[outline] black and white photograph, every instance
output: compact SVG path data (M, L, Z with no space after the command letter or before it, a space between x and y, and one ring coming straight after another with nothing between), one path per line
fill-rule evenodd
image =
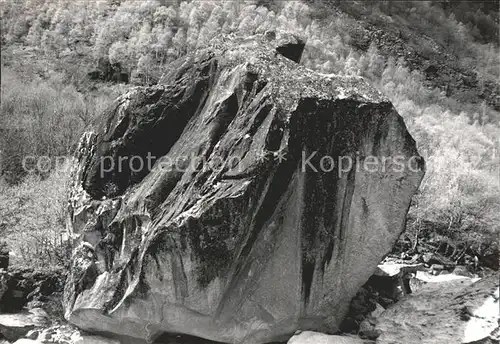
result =
M1 80L0 93L0 344L500 344L499 266L500 218L500 0L44 0L0 0Z

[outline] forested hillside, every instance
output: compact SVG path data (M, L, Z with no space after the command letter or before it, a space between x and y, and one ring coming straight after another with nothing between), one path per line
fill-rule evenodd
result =
M181 1L151 0L138 1L6 0L1 2L2 20L2 75L0 125L0 233L17 252L34 261L60 263L60 255L53 255L51 250L36 250L44 239L54 246L60 245L64 222L65 173L55 170L56 157L70 156L79 137L115 97L134 85L155 84L173 61L191 51L211 44L211 40L222 35L251 35L272 30L292 32L306 40L306 50L301 63L307 67L325 73L362 76L389 98L405 121L427 163L427 174L411 208L408 223L408 238L435 233L448 237L463 247L472 246L477 252L497 244L500 221L499 154L500 150L498 2L452 2L434 3L426 1L345 2L341 1ZM42 171L29 173L21 165L25 156L49 156Z

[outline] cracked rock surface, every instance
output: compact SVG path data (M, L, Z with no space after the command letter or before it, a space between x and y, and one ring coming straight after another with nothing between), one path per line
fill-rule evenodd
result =
M403 121L388 100L359 78L319 74L298 65L293 43L280 50L267 36L245 39L222 40L209 49L201 50L177 61L156 86L136 88L118 99L103 115L98 131L86 133L81 139L72 173L68 226L76 243L71 270L65 289L66 319L85 330L152 341L168 333L184 334L224 343L263 343L288 340L297 329L335 332L347 312L350 300L362 284L367 281L403 230L407 209L424 173L424 164ZM370 156L378 159L391 158L368 169L363 166ZM153 167L140 168L140 161ZM396 161L406 163L402 169Z
M466 344L491 343L499 343L499 288L498 275L496 274L478 281L474 279L464 278L435 283L428 283L414 293L410 294L388 309L378 318L376 329L382 334L377 339L377 344L395 344L399 343L418 344L453 344L462 343Z

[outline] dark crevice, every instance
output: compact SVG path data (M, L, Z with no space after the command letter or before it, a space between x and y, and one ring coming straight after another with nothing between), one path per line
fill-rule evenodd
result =
M251 72L247 72L246 77L244 83L244 88L246 91L250 91L254 88L254 84L257 80L258 82L259 75L255 73Z
M157 338L153 339L152 343L161 344L223 344L222 342L218 342L205 339L193 336L168 333L162 333Z
M238 101L236 94L232 94L230 97L225 100L220 106L219 110L217 114L215 114L214 123L212 124L212 128L209 134L210 147L205 155L208 158L211 154L217 143L221 138L228 128L230 124L236 116L239 110L239 106Z
M303 52L305 47L305 43L299 39L297 43L289 43L282 46L276 48L276 51L280 54L289 59L297 63L299 63Z
M327 265L331 260L333 256L333 252L335 245L335 240L330 240L327 246L321 263L322 271L324 274Z
M302 258L302 289L304 293L304 302L306 305L309 301L314 274L315 266L315 260L313 260L307 259L305 255L303 255Z
M201 288L206 288L214 278L218 277L220 273L229 263L228 258L230 254L224 241L227 237L230 230L228 223L223 223L216 227L203 225L197 221L193 221L189 226L191 244L198 259L197 274L197 281Z
M119 302L124 296L126 291L128 287L128 281L126 271L126 269L122 270L121 270L118 284L117 284L112 297L109 301L104 304L104 311L107 312L113 309Z
M295 120L291 125L290 131L292 137L289 143L289 152L286 154L285 159L281 164L277 166L275 173L270 176L272 179L262 202L256 212L254 219L253 229L242 251L238 261L244 262L249 254L264 225L273 214L279 201L283 196L292 180L294 174L296 170L300 155L299 140L293 137L298 135L299 125ZM274 131L278 132L280 140L283 134L283 128L276 127ZM272 144L270 148L277 149L276 144ZM243 267L241 263L237 271ZM297 118L297 115L292 118Z
M160 181L156 183L154 187L155 193L147 196L145 200L145 204L147 209L152 213L154 218L159 210L159 205L163 203L167 198L175 187L180 179L182 178L183 172L172 170L165 174Z
M294 159L290 158L291 160L281 164L273 176L265 197L255 216L255 229L259 229L254 231L256 237L269 218L272 216L276 209L276 205L283 196L289 185L295 172L297 163Z
M338 241L342 242L346 233L348 229L348 225L351 206L355 183L355 175L356 167L354 162L353 167L348 174L346 187L342 207L342 217L341 219L340 230L338 234Z
M271 111L273 107L273 105L271 104L267 104L261 108L255 117L253 122L251 125L250 129L248 131L248 136L249 134L252 138L253 137Z
M256 94L259 94L264 88L267 84L267 82L262 81L258 81L257 83L256 90Z
M120 138L124 135L126 131L129 126L130 118L128 114L125 114L123 119L122 120L118 125L114 131L112 136L110 137L108 141L110 141L115 140Z
M146 108L144 103L138 104L136 108L129 109L137 119L137 123L130 121L126 135L110 143L105 144L101 133L101 149L94 158L83 187L95 198L99 198L103 196L113 197L122 194L129 186L139 183L149 172L147 162L151 161L151 167L157 159L167 153L179 138L190 119L196 114L200 107L206 100L208 79L198 82L187 100L181 101L180 97L186 97L183 92L174 95L168 93L159 95L164 99L159 99L153 107ZM158 91L151 96L158 98ZM140 115L141 112L147 112L147 116Z
M376 129L375 131L374 142L371 154L375 156L379 154L380 148L381 143L382 145L382 141L386 139L389 131L387 127L388 124L386 119L385 116L379 116L375 115L374 117L377 118Z
M278 151L280 147L284 132L282 127L280 117L278 113L273 119L272 123L271 123L269 131L266 137L265 146L266 150L271 152Z

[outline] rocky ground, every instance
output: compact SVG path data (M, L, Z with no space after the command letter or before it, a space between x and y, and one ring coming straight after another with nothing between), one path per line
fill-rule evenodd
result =
M498 272L490 268L475 264L473 258L467 258L468 264L460 265L436 252L428 252L412 255L402 254L403 259L394 255L390 255L379 265L377 270L352 301L350 311L343 324L342 330L349 333L356 333L365 338L377 339L377 343L420 343L420 341L407 339L400 342L396 340L392 341L386 339L380 334L386 332L391 326L385 327L379 324L379 320L387 322L387 314L394 315L394 311L405 320L414 317L423 317L432 323L424 323L415 326L421 330L433 331L434 320L427 319L426 314L419 314L417 307L413 310L415 304L425 303L427 298L435 299L428 308L436 308L429 313L437 315L440 323L449 323L448 314L443 311L445 307L438 307L439 301L445 302L453 295L459 298L465 295L470 299L481 303L483 297L474 294L473 290L481 290L486 295L493 297L498 290ZM487 308L480 308L481 316L487 318ZM408 331L408 326L402 325L398 331L402 333ZM470 309L479 309L478 304L469 305ZM496 301L497 314L493 319L498 320L498 302ZM455 338L450 341L456 343L463 343ZM488 280L488 283L478 282ZM408 324L415 323L408 320ZM399 327L394 323L394 328Z
M480 280L454 275L447 275L445 279L429 278L427 283L419 289L382 313L377 320L374 330L381 335L377 338L377 343L383 344L402 343L440 344L471 343L498 343L498 312L499 308L498 297L498 277L494 275Z
M15 343L19 344L40 343L69 344L88 344L97 343L106 344L119 343L118 341L96 336L89 336L79 330L75 327L66 323L63 317L62 300L65 277L65 272L61 270L34 271L30 269L23 269L9 268L4 265L0 270L0 344L6 344Z
M390 256L380 265L375 273L361 289L351 303L350 311L343 324L343 333L330 335L308 331L299 331L286 343L291 344L415 344L499 343L499 288L498 273L487 268L468 266L445 266L421 262L422 256L417 262L405 260ZM0 344L120 344L119 340L88 334L65 322L61 315L61 272L36 273L29 271L11 271L0 269L0 306L2 310L0 317ZM171 335L157 339L156 343L175 344L208 344L213 342Z

